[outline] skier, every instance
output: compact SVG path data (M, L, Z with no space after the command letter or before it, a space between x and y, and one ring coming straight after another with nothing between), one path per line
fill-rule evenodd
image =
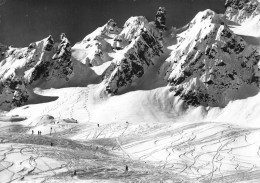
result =
M32 130L32 136L34 134L34 130Z
M128 165L126 165L125 170L125 172L128 172Z

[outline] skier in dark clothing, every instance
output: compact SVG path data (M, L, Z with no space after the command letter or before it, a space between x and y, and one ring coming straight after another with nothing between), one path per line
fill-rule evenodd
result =
M32 130L32 136L34 134L34 130Z
M126 165L125 170L127 173L128 171L128 165Z

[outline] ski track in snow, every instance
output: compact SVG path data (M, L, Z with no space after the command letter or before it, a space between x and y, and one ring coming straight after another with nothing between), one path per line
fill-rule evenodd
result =
M146 163L155 167L157 171L165 171L189 178L193 182L239 182L249 180L260 181L260 144L259 140L260 134L260 130L255 128L242 128L228 124L218 123L138 123L123 122L121 123L101 124L97 126L86 124L74 124L70 127L64 128L64 133L53 131L52 138L69 137L76 140L91 142L88 147L91 149L109 151L123 157L124 161ZM28 180L35 178L47 182L57 176L62 172L72 171L74 163L78 162L72 159L65 162L49 159L45 156L43 148L30 144L21 144L17 143L7 144L1 136L0 153L0 173L6 178L1 182L11 182L19 180ZM81 90L82 94L80 98L75 98L76 101L82 100L83 104L87 103L87 98L83 91L87 92L87 90ZM62 157L62 151L47 149L49 153L53 153L55 157ZM65 140L61 143L65 147L70 146L70 142ZM3 134L8 128L4 128ZM39 138L45 138L45 136L39 136ZM114 143L110 143L111 139Z
M1 182L13 182L19 180L23 180L25 176L30 176L37 177L38 174L41 178L42 177L41 173L46 175L46 177L56 175L56 172L65 168L64 166L60 166L58 162L57 165L53 166L53 160L49 159L44 160L44 158L40 153L38 147L35 147L31 145L4 144L6 145L0 147L0 156L3 157L0 161L0 167L1 165L0 172Z
M148 137L143 137L139 140L133 139L133 143L120 144L118 138L116 138L119 148L114 149L129 157L143 161L157 162L161 168L171 170L185 176L191 177L200 182L225 182L230 179L234 181L239 179L241 181L246 179L246 177L250 179L251 173L260 169L259 144L254 156L239 154L239 151L246 152L248 148L254 147L256 142L253 143L248 141L248 135L260 134L260 130L252 132L231 127L232 126L223 125L226 129L223 130L202 138L197 137L195 134L200 134L205 133L213 127L204 124L200 129L189 128L190 132L186 133L187 130L183 129L168 136L156 136L152 139L150 134ZM243 177L239 175L243 173ZM260 176L256 178L260 180ZM250 153L254 153L251 150Z

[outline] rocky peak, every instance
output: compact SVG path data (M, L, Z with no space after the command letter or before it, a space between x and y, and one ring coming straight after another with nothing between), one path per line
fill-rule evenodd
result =
M17 48L9 47L5 54L5 58L0 63L0 107L4 109L12 108L14 107L23 105L30 97L29 93L31 93L31 88L38 86L43 83L47 84L50 81L53 85L56 81L60 84L67 81L72 77L73 73L73 68L71 58L71 48L70 43L65 34L61 34L61 42L57 44L54 43L52 36L49 36L43 40L32 43L27 47L23 48Z
M47 51L51 51L54 45L54 40L52 36L51 35L47 37L45 42L44 43L44 50ZM30 49L32 47L33 48L32 44L31 46L30 44L29 47Z
M7 49L8 51L8 46L5 45L0 43L0 63L5 57Z
M153 58L160 55L163 51L162 50L162 45L158 39L158 30L143 17L132 17L127 20L121 33L116 37L115 41L120 49L117 53L118 56L113 59L112 62L106 71L104 76L105 82L105 88L106 92L115 94L122 90L133 83L137 79L143 76L148 68L154 65Z
M156 14L155 19L155 23L157 28L161 30L166 30L166 8L164 7L159 7L159 8Z
M71 46L70 42L66 36L63 32L60 36L60 41L61 41L58 45L55 53L52 58L53 61L54 59L54 63L50 63L53 65L50 77L47 79L64 79L67 81L72 77L73 73L73 67L71 57Z
M118 27L116 22L112 19L110 19L106 24L104 27L103 31L101 32L103 33L116 34L120 33L120 31L119 27Z
M90 34L85 37L82 41L75 44L72 48L74 50L80 50L85 53L83 58L81 58L81 62L92 67L93 66L98 66L110 60L111 60L111 58L108 54L112 52L113 52L112 46L111 45L113 41L114 38L120 33L121 29L119 28L118 27L116 22L112 19L111 19L103 26L98 28Z
M225 14L229 20L235 21L236 22L240 24L248 22L250 20L255 17L255 16L260 14L260 4L258 0L227 0L225 4L226 10Z
M168 81L172 91L177 95L184 99L188 104L193 105L218 106L225 106L230 100L235 99L230 96L238 96L239 90L248 84L258 87L259 83L259 78L258 63L260 56L259 48L248 45L241 37L234 34L225 23L221 16L211 11L207 10L203 12L200 12L191 22L189 28L178 36L178 43L172 48L173 50L170 57L166 61L162 69L165 73L165 77Z
M85 37L82 42L79 43L86 43L90 41L97 40L99 40L107 36L114 36L111 34L115 34L116 35L120 33L120 28L118 27L116 22L112 19L110 19L106 24L101 27L98 28L90 34Z
M113 47L118 49L119 50L123 49L130 44L132 40L136 39L137 37L141 35L141 33L145 31L152 35L155 39L159 38L161 35L158 30L153 24L148 22L148 21L145 17L141 16L137 16L135 17L130 17L125 23L123 27L123 29L119 35L115 37L113 45Z
M61 41L58 45L56 52L52 58L54 60L59 59L63 57L70 57L71 53L71 46L69 41L65 34L66 33L62 33L60 36L60 41Z

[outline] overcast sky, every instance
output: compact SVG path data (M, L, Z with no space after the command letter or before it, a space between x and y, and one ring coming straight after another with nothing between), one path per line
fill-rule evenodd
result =
M42 39L51 34L57 42L60 33L65 32L72 44L83 39L85 36L104 24L111 18L115 20L119 26L123 26L124 22L131 16L143 15L150 21L152 21L159 6L165 6L167 11L167 25L168 27L172 26L179 27L184 25L190 21L196 14L199 11L207 9L211 9L219 13L224 13L224 4L225 0L6 0L5 4L0 6L1 23L0 24L0 42L9 45L13 45L18 47L23 46L27 46L30 42L34 42Z

